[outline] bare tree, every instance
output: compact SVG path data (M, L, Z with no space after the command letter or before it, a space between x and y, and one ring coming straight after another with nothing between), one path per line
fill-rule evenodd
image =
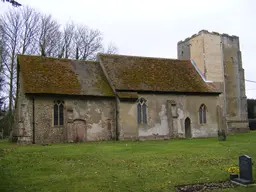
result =
M65 23L67 24L64 26L63 32L61 32L59 38L57 46L58 48L58 58L71 58L73 54L74 50L72 46L74 41L75 30L75 26L73 22L69 23Z
M5 13L4 15L0 16L0 34L2 41L0 54L1 54L2 74L3 78L2 83L5 84L1 86L6 88L8 92L8 114L10 122L9 132L11 129L12 124L11 122L15 99L16 99L17 72L17 54L29 54L36 53L35 44L37 39L38 29L37 20L38 22L38 14L35 10L28 7L23 8L18 10L16 9L12 9Z
M40 18L40 29L38 41L39 47L39 52L41 56L46 56L57 57L58 55L59 49L58 51L60 38L61 36L60 25L54 20L53 20L51 15L41 15Z
M83 60L95 60L96 56L97 53L102 50L103 45L102 44L102 40L103 40L101 32L97 30L91 29L90 29L86 26L77 26L74 38L75 46L75 54L74 58L76 59Z
M17 69L16 64L17 54L31 54L36 52L35 48L36 37L38 33L38 14L35 10L28 7L23 8L18 10L14 9L10 10L6 13L0 17L1 27L1 33L5 36L4 43L5 41L4 49L6 53L5 57L2 58L3 68L3 73L5 77L8 88L9 93L9 97L8 101L9 105L8 109L11 110L13 109L13 106L16 95L16 76L17 78L16 69Z
M72 23L67 23L64 28L63 33L63 49L62 47L64 57L66 58L70 58L74 52L75 51L72 46L74 42L73 40L75 35L75 25L72 21Z
M38 38L39 32L39 28L40 26L38 22L39 18L39 13L35 10L29 7L24 7L21 11L22 23L22 27L20 35L21 50L21 54L31 54L36 53L36 48L35 50L36 44L36 42Z
M6 73L5 71L6 78L10 81L6 82L8 83L9 91L9 108L10 112L13 108L13 102L15 94L15 90L16 64L16 56L18 52L19 54L20 45L19 43L20 31L22 23L21 16L20 12L19 12L12 10L8 12L5 15L0 18L2 26L1 30L5 35L5 48L7 52L7 56L3 63Z
M3 62L5 54L4 48L5 50L4 42L5 44L4 35L2 32L2 28L1 30L2 26L0 22L0 111L1 111L4 100L4 93L3 89L4 83L4 75Z
M16 11L15 12L14 9L9 11L4 15L0 17L1 29L1 33L4 34L4 46L3 50L6 51L6 55L2 61L3 69L3 73L5 76L6 81L5 81L8 91L8 114L7 112L8 120L8 124L7 131L8 135L11 132L13 119L13 108L16 92L16 59L17 53L19 53L20 46L19 41L21 25L22 23L21 16L20 12Z
M4 65L6 62L7 57L6 44L6 36L3 32L3 26L1 20L0 21L0 104L1 102L0 110L1 108L1 107L6 100L7 99L5 91L5 82L8 80L7 77L8 76L6 71Z
M63 31L60 31L60 25L54 20L53 20L51 16L41 15L40 18L41 22L40 23L40 30L38 39L39 49L38 53L42 56L46 56L62 58L68 58L80 60L95 60L97 52L104 52L103 43L102 44L103 38L101 32L98 30L91 29L84 25L76 25L72 22L68 23L64 26ZM111 53L116 53L117 49L114 44L110 44L106 52Z
M5 48L4 43L5 45L4 34L2 28L2 26L3 28L2 23L0 23L0 95L3 89L2 88L4 76L3 78L3 67L4 51Z
M108 46L106 51L103 52L109 54L114 54L118 53L118 49L115 45L115 44L111 42Z

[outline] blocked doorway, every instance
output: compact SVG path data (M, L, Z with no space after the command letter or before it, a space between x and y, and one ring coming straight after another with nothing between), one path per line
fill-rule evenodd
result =
M85 120L81 119L76 119L75 121L74 119L73 126L73 141L78 142L83 142L87 140L86 122Z

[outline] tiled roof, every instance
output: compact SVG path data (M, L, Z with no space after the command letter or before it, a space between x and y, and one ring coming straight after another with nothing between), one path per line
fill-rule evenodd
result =
M103 72L98 62L91 62L81 61L66 59L50 58L37 56L18 55L18 63L20 67L21 76L24 89L25 93L35 93L56 94L79 95L106 96L115 96L108 82L105 77Z
M100 54L99 53L98 58L101 64L105 69L110 81L116 90L143 91L177 92L190 93L220 93L213 84L205 82L192 64L190 60L181 60L173 59L155 58L119 55Z

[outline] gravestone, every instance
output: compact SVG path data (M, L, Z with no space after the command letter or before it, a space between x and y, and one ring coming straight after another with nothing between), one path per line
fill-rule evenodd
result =
M234 178L233 181L243 184L251 184L253 182L252 171L252 161L250 157L246 155L243 155L239 157L239 164L240 176L238 178Z

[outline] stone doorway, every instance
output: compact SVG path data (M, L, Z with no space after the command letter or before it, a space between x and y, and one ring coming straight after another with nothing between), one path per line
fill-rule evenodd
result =
M188 116L185 120L185 137L187 138L191 138L192 134L191 136L191 121L189 117Z

